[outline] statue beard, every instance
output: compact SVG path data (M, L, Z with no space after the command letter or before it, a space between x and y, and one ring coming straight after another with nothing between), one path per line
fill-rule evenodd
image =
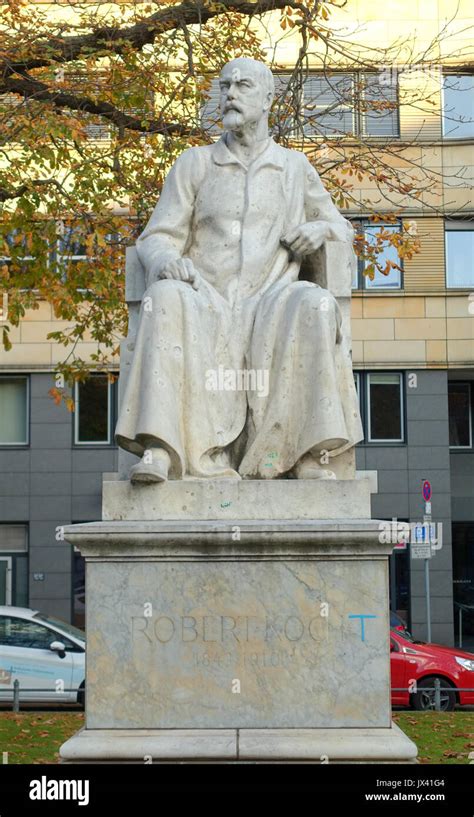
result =
M225 129L231 131L242 130L245 125L245 121L242 113L236 110L230 110L225 113L222 121Z

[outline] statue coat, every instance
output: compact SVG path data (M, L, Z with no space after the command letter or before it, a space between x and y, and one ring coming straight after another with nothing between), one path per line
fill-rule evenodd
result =
M350 362L340 354L341 313L333 294L311 282L298 280L301 261L285 248L279 239L303 223L322 219L330 225L329 240L353 242L352 226L337 210L317 173L303 153L278 146L271 137L247 169L227 147L224 134L215 144L185 150L171 168L151 218L137 242L137 252L145 269L147 287L142 303L131 369L116 429L117 444L140 456L149 446L164 446L171 456L170 477L239 475L249 478L271 478L288 472L305 453L325 449L334 457L364 438ZM189 257L202 277L197 291L188 283L159 277L168 260ZM235 372L246 373L252 388L242 388L242 377L235 379Z

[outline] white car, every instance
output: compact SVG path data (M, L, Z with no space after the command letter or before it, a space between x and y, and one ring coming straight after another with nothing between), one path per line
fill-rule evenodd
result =
M20 704L26 702L73 703L84 703L85 677L85 633L72 625L28 608L7 606L0 606L0 702L13 702L14 681L18 679L20 686Z

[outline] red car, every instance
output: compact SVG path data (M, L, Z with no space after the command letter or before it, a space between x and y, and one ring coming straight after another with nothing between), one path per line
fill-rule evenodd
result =
M417 710L433 710L435 701L435 679L439 677L441 684L441 711L453 710L456 704L465 705L474 705L474 655L461 649L417 641L407 632L391 629L390 638L392 705L410 706ZM469 692L459 691L466 688L473 690Z

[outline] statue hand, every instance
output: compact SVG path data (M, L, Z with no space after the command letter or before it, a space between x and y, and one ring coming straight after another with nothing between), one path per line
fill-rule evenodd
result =
M327 222L322 221L306 222L282 237L281 241L293 254L301 256L307 255L312 253L319 249L328 236L329 230L329 226Z
M159 278L166 279L180 280L189 283L197 290L200 284L200 275L189 258L184 257L168 262L163 268L160 273Z

